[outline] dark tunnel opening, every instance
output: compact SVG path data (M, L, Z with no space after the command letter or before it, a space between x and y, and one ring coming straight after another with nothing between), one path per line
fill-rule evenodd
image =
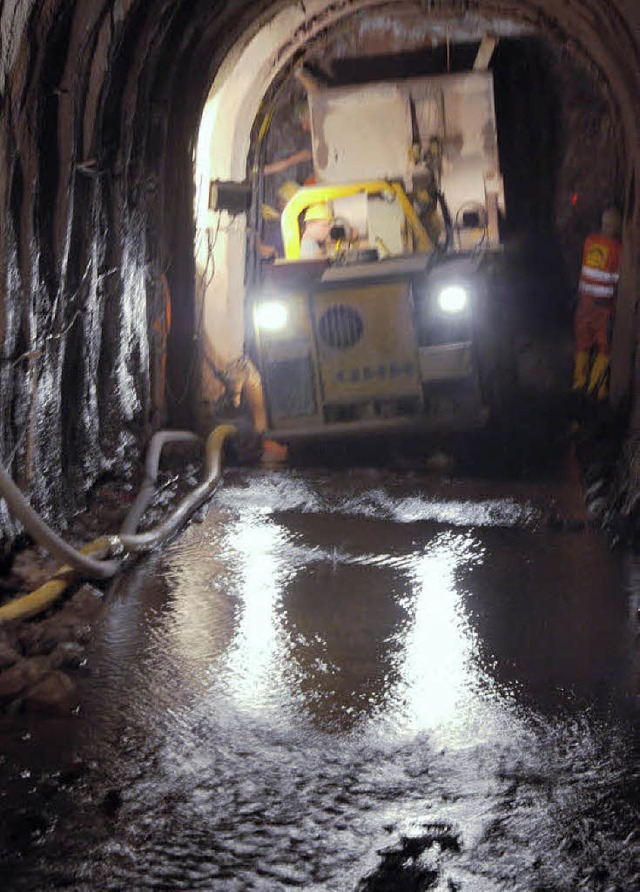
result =
M563 252L562 231L564 221L558 218L557 209L567 198L567 187L562 181L563 153L568 149L563 143L562 101L562 80L557 69L560 65L551 47L536 37L499 41L492 61L499 153L505 188L506 216L501 222L501 234L511 269L511 297L523 318L523 326L541 336L547 329L560 326L570 333L573 297L571 284L576 274L577 250ZM564 78L579 77L570 67Z
M506 202L508 210L503 233L507 239L520 232L546 230L553 228L555 196L558 180L560 161L559 131L561 126L557 78L553 77L549 62L549 53L538 39L502 40L496 49L493 59L494 86L500 158L505 182Z
M337 85L354 84L411 77L418 77L467 71L471 69L477 54L479 44L475 42L441 44L433 47L393 54L380 54L361 56L348 56L331 60L332 81Z

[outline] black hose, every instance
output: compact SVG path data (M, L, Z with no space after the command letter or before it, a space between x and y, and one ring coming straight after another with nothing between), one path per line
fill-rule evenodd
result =
M438 191L436 195L441 211L445 227L446 239L443 251L446 253L450 251L453 243L453 231L454 233L453 223L449 208L444 195L443 191Z

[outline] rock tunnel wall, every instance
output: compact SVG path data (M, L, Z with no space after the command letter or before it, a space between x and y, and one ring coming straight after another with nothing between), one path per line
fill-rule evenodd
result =
M0 453L39 510L59 524L82 504L85 492L99 476L121 472L137 461L152 424L150 356L160 348L152 324L163 308L161 276L166 273L173 297L173 342L179 344L172 379L174 421L188 422L188 371L193 297L192 146L200 109L217 63L215 30L237 35L247 23L224 3L112 2L47 0L4 5L2 12L2 59L0 125L0 347ZM0 502L0 538L11 538L15 531ZM213 32L203 40L203 21Z
M266 0L12 0L0 12L0 453L39 510L61 527L99 476L126 471L137 459L155 419L151 400L153 365L159 346L152 321L162 312L162 275L166 273L172 296L173 326L169 341L169 405L172 424L190 423L190 387L193 370L193 151L201 109L216 70L227 49L263 15L285 4ZM638 123L640 12L634 0L477 0L434 2L423 7L457 15L473 10L528 23L588 63L607 85L625 170L628 252L627 288L634 290L639 277L638 232L640 184ZM310 37L341 13L375 5L368 0L309 0L308 31ZM10 541L16 531L0 502L0 541ZM628 297L628 352L635 341L632 299Z

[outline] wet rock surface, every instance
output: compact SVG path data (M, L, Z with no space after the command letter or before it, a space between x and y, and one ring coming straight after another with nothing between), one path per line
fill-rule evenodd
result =
M48 672L50 668L49 661L44 657L21 658L0 676L0 703L10 704L34 685L38 683Z
M0 630L0 672L13 666L20 659L20 654L7 635Z
M0 630L0 710L12 714L22 711L61 715L72 713L78 704L75 674L86 667L86 647L91 637L92 627L104 607L104 593L92 584L72 581L67 592L47 611L29 620L7 622ZM120 527L135 496L134 486L126 480L112 480L92 491L87 510L76 517L68 533L74 541L86 541L90 538L115 533ZM42 549L24 544L7 561L7 572L1 580L4 600L9 601L38 588L54 576L59 567ZM142 527L151 526L165 517L170 509L198 480L198 463L184 463L185 449L168 449L168 466L159 475L157 493L143 519ZM41 669L39 676L34 675L36 665ZM179 466L184 471L180 476L175 469ZM193 449L185 456L193 458Z
M55 670L46 673L43 677L29 687L25 695L25 709L29 712L47 715L66 715L73 711L78 705L77 683L63 672Z
M86 665L86 646L90 639L92 626L103 608L103 592L88 584L81 586L70 596L54 607L50 614L27 621L13 621L0 628L0 713L14 714L24 711L46 715L66 716L72 713L78 706L77 682L74 675Z
M561 476L535 481L495 481L363 468L351 471L232 471L201 519L162 552L139 562L115 584L97 615L84 666L76 674L80 711L68 719L23 709L1 719L0 869L7 888L273 890L300 888L315 890L609 890L637 888L637 769L633 733L638 713L637 609L640 575L634 555L610 550L605 538L589 526L577 485ZM59 644L47 654L19 659L48 661L35 688L54 688L55 662L82 656L72 644ZM75 601L93 610L95 594L83 592Z

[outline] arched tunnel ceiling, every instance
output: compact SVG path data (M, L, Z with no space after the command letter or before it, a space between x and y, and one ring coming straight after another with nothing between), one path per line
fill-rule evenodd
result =
M174 422L188 420L192 362L184 346L193 333L193 151L201 111L214 77L227 53L269 25L276 14L289 14L292 26L273 51L273 72L322 38L348 42L347 17L366 30L366 13L404 20L415 41L416 22L429 22L428 32L437 38L444 31L455 41L485 22L501 34L526 29L542 35L580 61L606 86L618 132L625 183L628 288L636 287L638 264L640 96L640 5L634 0L397 0L245 0L18 0L3 3L0 18L0 272L3 290L0 306L1 382L0 445L44 512L60 514L102 473L133 460L152 423L150 361L157 351L151 324L162 301L161 274L168 274L175 306L171 398ZM0 515L0 530L11 533L10 519ZM629 300L628 330L631 350L633 305ZM400 24L394 33L403 42Z
M166 74L187 62L174 83L184 100L198 107L225 52L237 41L243 41L285 8L294 12L291 31L273 58L275 65L293 51L299 51L319 34L347 19L364 35L373 16L390 18L389 32L399 45L440 39L465 40L489 28L499 34L515 34L523 29L534 30L560 43L600 71L620 103L622 117L637 112L639 8L633 0L397 0L388 3L377 0L254 0L230 3L201 0L77 0L50 0L41 4L26 0L3 4L1 17L2 51L0 62L0 90L6 94L8 78L21 91L38 88L39 66L47 61L66 84L56 86L63 92L72 85L81 92L90 89L84 98L85 138L97 136L89 132L92 114L99 115L100 92L111 84L130 84L129 89L119 91L123 105L134 102L146 77L159 76L154 89L162 90L161 70Z

